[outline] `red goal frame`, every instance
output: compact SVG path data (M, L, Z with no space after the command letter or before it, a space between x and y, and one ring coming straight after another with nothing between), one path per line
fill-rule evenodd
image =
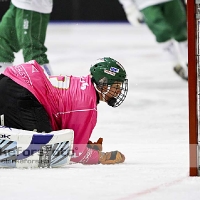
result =
M198 79L197 72L197 30L196 9L197 11L196 5L197 7L196 2L198 2L199 1L199 5L200 4L200 0L187 0L187 8L188 30L188 89L189 111L189 157L190 168L189 175L192 176L199 176L198 171L198 98L197 77Z

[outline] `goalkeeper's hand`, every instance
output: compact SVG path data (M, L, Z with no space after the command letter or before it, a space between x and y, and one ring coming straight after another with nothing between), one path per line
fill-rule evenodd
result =
M106 153L99 151L99 163L104 164L112 164L123 163L125 161L125 157L121 152L117 151L106 152Z
M93 149L100 151L102 151L103 148L102 147L103 138L100 138L96 141L98 142L94 142L88 141L87 147Z
M127 19L131 25L136 26L138 26L142 24L143 22L144 24L144 18L142 14L136 7L133 3L132 5L126 6L128 7L123 6Z

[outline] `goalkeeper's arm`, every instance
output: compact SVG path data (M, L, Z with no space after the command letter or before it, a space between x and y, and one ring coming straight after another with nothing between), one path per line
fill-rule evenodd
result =
M97 142L88 141L88 143L83 152L78 156L72 157L71 161L84 164L115 164L122 163L125 161L125 157L121 152L117 151L106 152L102 152L103 148L102 146L103 140L103 138L99 138L97 141ZM82 147L82 145L79 146L80 147ZM77 145L77 150L78 148L78 146Z
M102 152L103 148L102 146L103 138L99 138L96 142L89 141L87 145L87 147L91 149L98 150L99 152L99 157L98 159L99 163L104 164L112 164L123 163L125 161L125 157L121 152L117 151L106 152Z

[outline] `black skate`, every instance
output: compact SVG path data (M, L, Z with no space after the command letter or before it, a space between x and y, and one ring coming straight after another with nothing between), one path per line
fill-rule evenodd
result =
M185 69L181 66L179 65L177 65L173 68L176 73L184 80L188 81L188 74Z

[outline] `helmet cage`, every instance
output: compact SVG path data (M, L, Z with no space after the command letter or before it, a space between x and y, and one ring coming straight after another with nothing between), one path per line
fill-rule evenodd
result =
M96 88L102 95L102 99L103 97L104 101L108 103L108 105L112 106L113 107L117 107L122 104L125 99L127 95L128 89L128 79L125 79L124 82L119 82L115 81L114 84L119 85L120 85L120 88L117 87L116 88L113 86L112 85L113 81L114 80L107 81L107 79L105 76L104 78L100 80L98 84L96 84ZM116 95L118 92L116 92L120 89L120 94ZM112 91L111 89L110 91L111 88L112 87ZM104 89L107 88L106 90Z

